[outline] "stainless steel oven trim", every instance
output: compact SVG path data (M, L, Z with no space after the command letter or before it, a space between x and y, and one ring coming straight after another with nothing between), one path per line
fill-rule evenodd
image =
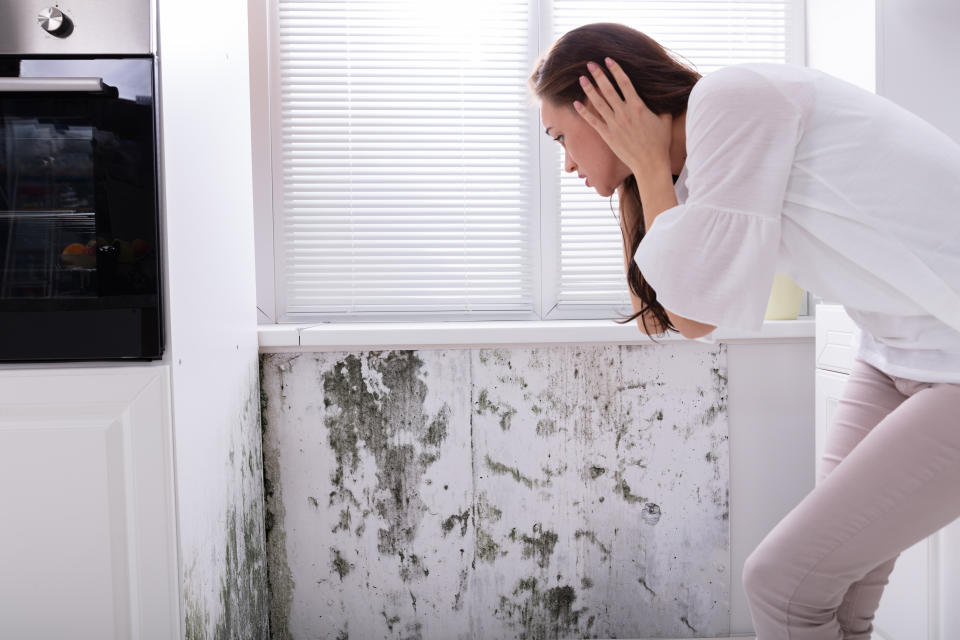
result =
M12 92L103 92L105 88L102 78L34 78L0 78L0 93Z

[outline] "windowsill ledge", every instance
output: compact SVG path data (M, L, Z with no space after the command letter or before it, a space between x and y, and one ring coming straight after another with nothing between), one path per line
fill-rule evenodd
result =
M634 323L619 325L609 320L558 320L554 321L512 321L404 323L330 323L309 325L291 324L258 325L260 352L334 351L380 349L457 348L534 344L591 343L648 344L654 341L640 332ZM760 332L718 330L713 333L714 342L721 343L805 341L815 338L815 320L813 316L803 316L796 320L765 321ZM676 342L691 341L677 334L655 338L657 342Z

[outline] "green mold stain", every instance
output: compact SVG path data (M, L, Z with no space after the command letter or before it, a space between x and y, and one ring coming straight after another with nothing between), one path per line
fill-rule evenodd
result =
M479 415L489 412L500 417L499 422L500 426L503 431L508 431L511 427L512 417L517 413L516 409L507 405L499 406L491 402L488 397L488 391L484 388L480 393L477 402L476 414Z
M225 529L224 560L220 568L220 613L214 625L214 639L238 637L264 637L268 634L270 612L268 584L268 561L265 546L264 496L262 440L262 423L263 401L256 398L261 391L259 382L254 380L253 366L251 362L250 384L247 399L243 406L236 431L241 441L240 455L232 459L228 465L228 475L239 474L239 493L228 499L225 516ZM259 403L261 412L255 411Z
M210 620L209 613L202 599L194 594L193 577L195 561L184 574L183 585L186 630L185 635L186 640L205 640L209 637L207 630Z
M447 437L451 409L446 404L432 417L424 409L427 387L420 376L424 363L413 350L347 354L322 374L328 442L335 456L335 466L331 474L331 505L338 501L359 505L345 485L345 477L357 473L362 447L375 460L377 484L373 507L387 527L378 530L378 550L382 555L401 557L400 575L405 581L429 573L401 558L417 557L408 552L427 508L418 491L426 469L439 458L441 446ZM378 373L381 381L376 385L369 384L363 373L364 363L369 371Z
M522 483L529 488L534 488L537 484L537 482L521 474L517 468L513 468L491 459L489 455L486 455L485 460L488 468L494 473L500 475L511 475L515 481Z

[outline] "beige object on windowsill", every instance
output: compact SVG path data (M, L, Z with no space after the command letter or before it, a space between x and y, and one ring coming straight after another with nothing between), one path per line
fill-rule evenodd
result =
M788 276L781 274L776 274L774 280L765 315L765 320L796 320L802 305L804 291Z

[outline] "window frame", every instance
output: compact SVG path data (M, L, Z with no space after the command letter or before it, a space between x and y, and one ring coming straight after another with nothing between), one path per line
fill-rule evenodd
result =
M593 320L626 318L633 310L627 305L559 303L559 281L560 220L558 216L543 214L557 209L560 196L559 166L561 149L542 133L539 109L530 109L528 120L530 134L537 142L530 151L539 179L538 189L531 189L529 229L539 229L538 237L530 242L531 295L532 311L495 311L475 313L468 317L462 312L439 312L403 313L402 318L366 313L331 313L329 319L322 319L322 314L315 314L303 321L289 318L285 312L281 270L275 261L279 251L279 217L273 213L282 209L282 195L276 187L279 147L272 142L272 131L279 130L281 114L272 106L280 90L279 61L271 54L271 34L275 33L277 17L276 0L251 0L248 5L251 137L254 206L257 324L314 325L326 323L387 322L402 326L413 323L453 321L459 322ZM787 63L806 65L806 0L788 0L794 17L787 34ZM530 37L530 64L552 40L551 0L535 0L530 3L531 24L536 24L536 38ZM810 292L805 292L800 318L811 316Z

